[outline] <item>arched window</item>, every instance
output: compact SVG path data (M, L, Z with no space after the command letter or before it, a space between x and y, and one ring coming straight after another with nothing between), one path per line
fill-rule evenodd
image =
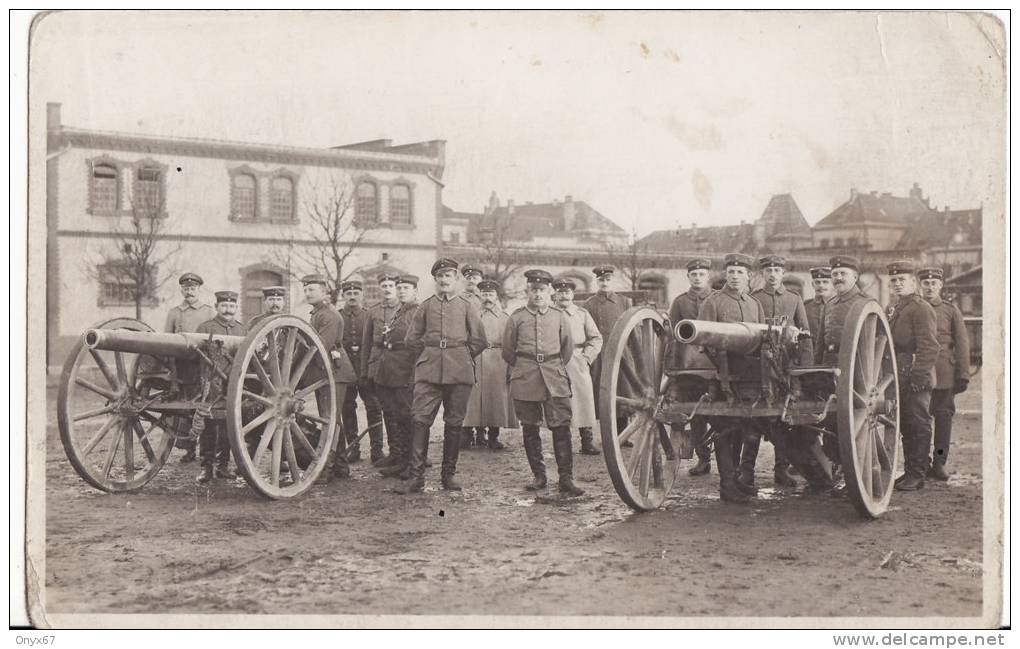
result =
M390 187L390 224L396 224L409 225L412 223L411 212L411 194L409 185L400 184Z
M95 164L92 169L91 188L91 207L93 211L102 212L114 212L118 207L119 192L118 179L118 169L111 164Z
M292 180L284 175L273 178L271 188L271 218L274 220L283 220L290 221L294 219L294 184Z
M357 220L367 222L373 222L377 220L378 214L377 186L374 182L368 181L363 181L357 185L356 196L355 215Z
M135 208L147 211L162 211L161 172L159 168L143 166L138 168L135 201Z
M254 176L246 173L238 174L233 177L232 210L235 218L254 220L256 215L256 180Z

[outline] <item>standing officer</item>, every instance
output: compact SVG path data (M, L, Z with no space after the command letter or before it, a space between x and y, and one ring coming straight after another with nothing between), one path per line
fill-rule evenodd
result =
M378 340L379 347L375 362L369 369L369 375L374 382L382 409L382 416L386 417L391 461L379 471L380 475L389 478L400 476L407 481L411 452L411 432L413 425L411 417L411 400L414 383L414 361L419 355L404 342L411 325L411 319L418 308L418 279L411 273L396 279L397 298L400 303L395 313L382 325L381 336L375 330L376 323L374 316L369 320L364 339Z
M608 338L616 322L624 312L634 305L629 297L617 294L611 288L615 272L615 268L611 265L602 265L595 267L592 271L596 278L597 290L596 294L586 300L583 306L590 314L594 320L604 340ZM598 398L602 364L600 355L591 366L591 374L594 393L596 397L596 412L598 416ZM618 433L623 431L627 424L627 415L617 416L616 424ZM624 445L630 445L629 441Z
M761 303L767 320L776 323L782 322L808 332L810 328L803 303L800 296L787 290L783 283L785 272L785 259L777 255L769 255L761 258L758 264L765 281L765 286L752 292L751 296ZM789 472L790 464L785 451L786 427L777 422L769 432L775 449L774 482L777 486L793 487L798 484ZM749 476L753 479L758 447L746 439L741 452L741 477Z
M400 307L396 287L400 275L382 272L377 278L381 299L379 303L359 314L363 324L360 344L350 346L359 350L358 356L352 356L359 369L359 387L368 409L369 400L374 400L381 406L381 399L377 399L378 395L376 379L379 361L385 349L384 339L388 339L391 332L393 321ZM378 467L390 466L397 458L395 454L395 438L397 434L393 428L394 422L392 415L387 416L384 407L380 416L385 419L388 444L390 453L385 458L381 458L382 436L381 425L369 432L372 442L372 464ZM345 403L344 418L347 425L348 403ZM347 391L349 396L358 390L353 387ZM377 435L379 448L375 448ZM353 405L354 399L350 398L349 403Z
M733 323L737 322L764 323L765 316L761 304L747 293L749 280L749 274L753 261L749 256L739 253L727 254L724 260L726 283L722 289L708 296L701 305L697 319L715 322ZM738 478L736 467L739 456L740 441L756 444L761 434L753 420L728 417L713 417L711 423L715 436L714 444L717 466L720 476L720 499L728 502L748 503L750 494L755 493L752 474L750 480ZM739 401L741 396L730 383L731 377L751 376L757 372L758 360L744 355L714 350L706 347L706 351L718 369L724 392L729 392L728 397Z
M939 351L935 310L918 295L915 274L916 267L912 261L905 260L889 264L887 268L891 290L898 299L892 307L890 325L900 378L900 421L904 453L905 473L895 481L895 488L904 491L911 491L923 488L925 477L930 467L930 454L932 439L931 397L935 381L935 365Z
M283 286L268 286L261 289L264 297L264 308L262 312L251 318L247 326L249 331L253 330L260 322L269 317L284 313L286 290Z
M820 328L820 320L825 302L834 295L834 291L831 278L831 268L827 266L812 267L810 271L814 295L810 300L805 300L804 306L808 323L813 340L817 340Z
M940 481L949 480L945 467L948 457L952 427L952 419L955 414L955 395L967 390L970 373L970 342L961 311L956 305L942 298L943 272L941 268L924 268L917 273L923 297L935 310L937 318L937 337L940 347L935 367L936 380L931 399L931 411L934 421L934 445L933 464L927 476Z
M169 310L165 326L165 333L175 333L196 332L199 325L215 317L217 312L212 306L200 303L198 297L199 287L203 285L203 279L195 273L187 272L180 276L179 283L183 301ZM198 365L194 363L182 363L177 366L179 378L186 384L194 384L198 379ZM196 459L195 441L189 437L180 437L174 445L186 451L180 460L181 463L189 463Z
M225 421L221 419L208 419L201 431L199 441L202 471L197 478L198 483L206 483L215 478L233 479L235 475L228 470L231 449L225 426ZM216 314L213 318L202 323L196 329L196 333L220 335L245 336L248 332L244 325L235 319L237 308L238 293L231 291L220 291L215 293L216 301ZM196 417L200 416L196 410Z
M357 415L357 397L360 396L365 406L371 451L370 460L374 464L383 458L383 440L384 436L381 410L372 383L365 373L368 368L360 363L363 335L369 311L363 307L363 287L361 282L352 280L341 283L341 293L345 303L340 312L344 319L344 330L343 347L355 367L358 374L356 383L352 383L341 397L343 401L343 419L345 436L348 444L354 443L360 432ZM350 463L358 463L360 459L360 442L350 453Z
M459 269L464 280L464 287L461 295L473 302L481 313L482 303L479 287L480 282L483 281L483 273L480 268L472 264L465 264ZM461 448L466 449L474 445L481 447L486 445L485 434L485 427L465 427L461 435Z
M485 348L487 344L478 308L472 300L457 293L457 261L443 257L433 264L432 271L436 286L435 294L424 301L415 312L404 342L419 353L415 366L415 378L412 407L413 429L409 478L395 489L402 494L422 491L424 487L424 466L431 426L441 403L444 410L444 436L441 478L443 488L456 491L462 488L455 478L457 460L459 455L461 428L468 399L475 381L473 361Z
M595 410L595 397L590 373L592 365L601 352L603 339L594 320L585 309L574 304L575 283L569 279L560 279L553 282L555 305L565 313L569 322L571 335L575 346L575 351L566 367L571 389L571 428L578 428L581 441L580 453L586 455L597 455L601 453L600 449L594 445L592 428L597 422Z
M319 335L331 358L333 364L336 395L336 414L338 430L334 439L334 448L330 449L330 476L336 478L346 478L350 477L347 449L343 439L342 400L348 387L356 381L356 374L352 364L343 346L344 319L331 304L327 278L320 274L311 274L302 278L303 291L307 303L312 307L309 322ZM316 360L306 374L305 380L313 382L324 377L326 371L320 367L318 373L314 369L320 361ZM320 414L324 414L329 389L321 388L315 392ZM337 454L336 449L340 446L344 447L344 451Z
M510 376L510 392L522 426L525 451L535 480L525 488L529 490L542 490L547 484L539 427L543 419L552 430L554 451L559 475L558 491L569 496L579 496L585 493L574 484L572 475L573 453L570 431L571 415L571 386L566 369L574 350L568 318L564 312L551 306L551 274L543 270L530 270L526 273L528 302L510 316L502 337L502 357L512 368Z
M701 305L714 290L709 286L711 262L708 258L696 258L687 263L687 275L690 286L688 291L679 295L673 300L669 312L670 323L674 326L684 319L697 319ZM692 476L707 475L711 469L711 445L708 441L708 419L704 417L694 417L690 423L695 450L698 460L695 466L689 469L688 474ZM667 369L684 369L692 366L693 355L704 354L695 347L685 347L671 337L665 364ZM696 401L705 390L695 389L693 393L686 395Z
M501 339L509 316L502 308L498 295L498 284L491 280L483 280L477 284L482 305L481 320L488 346L477 359L475 373L476 381L469 399L464 420L464 427L469 430L473 427L480 431L476 446L484 442L486 429L488 434L488 447L493 450L501 450L506 447L498 440L500 427L517 428L518 422L511 404L507 388L507 366L501 355Z

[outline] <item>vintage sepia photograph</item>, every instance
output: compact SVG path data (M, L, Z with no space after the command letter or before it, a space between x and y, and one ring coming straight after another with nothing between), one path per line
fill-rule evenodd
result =
M1005 356L1007 29L997 14L959 11L138 11L41 11L28 27L28 320L25 594L32 627L403 627L996 629L1004 624Z

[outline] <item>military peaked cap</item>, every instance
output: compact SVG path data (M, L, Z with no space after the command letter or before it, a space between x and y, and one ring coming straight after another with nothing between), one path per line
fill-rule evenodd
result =
M849 268L855 271L859 271L860 267L860 262L856 257L842 255L838 255L830 258L829 264L832 270L839 268Z
M434 263L431 270L431 273L434 277L439 271L450 269L456 271L459 267L458 262L452 259L446 258L441 258Z
M363 290L363 286L360 281L352 280L342 282L341 287L341 293L351 290Z
M810 269L810 274L813 279L831 279L831 268L826 266L821 266L819 267L814 267Z
M218 304L222 302L229 302L236 303L238 299L238 293L233 291L217 291L215 293L216 303Z
M574 281L568 278L561 278L556 280L552 284L553 288L557 290L561 290L565 289L576 290L576 285Z
M916 270L916 266L914 262L910 260L898 260L887 265L887 271L889 275L908 274L913 274Z
M268 286L262 288L262 292L265 297L282 297L286 295L286 291L285 287L281 286Z
M524 274L529 284L552 284L553 278L549 272L541 269L532 269L525 272Z
M416 287L418 286L419 278L414 275L402 275L397 279L396 284L410 284Z
M944 273L943 269L935 267L928 267L918 270L917 275L918 279L922 280L929 279L933 279L944 280Z
M203 279L195 273L187 272L180 276L179 283L181 286L192 285L200 286L204 284Z
M597 277L601 277L607 274L615 273L616 270L614 266L610 265L599 265L594 268L592 272Z
M724 263L725 267L734 266L743 266L749 269L751 269L753 265L753 259L747 255L739 253L732 253L725 256Z
M482 277L483 273L482 270L476 266L471 264L466 264L460 269L463 276L466 277L470 274L476 274Z
M499 286L497 282L493 280L483 280L478 283L477 287L479 291L487 291L498 292Z
M763 269L769 267L776 267L785 268L786 260L782 256L776 255L768 255L760 258L758 262L759 269Z
M384 272L377 275L377 283L381 284L386 281L391 281L395 283L399 281L401 275L394 273L390 273Z
M324 275L320 274L310 274L303 277L301 281L303 285L316 284L320 284L324 286L328 286L328 280Z
M706 258L696 258L691 260L687 263L686 268L688 272L700 269L711 270L711 261Z

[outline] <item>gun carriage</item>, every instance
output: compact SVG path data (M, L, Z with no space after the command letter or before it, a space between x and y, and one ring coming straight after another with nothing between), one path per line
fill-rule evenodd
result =
M65 363L58 396L58 425L65 453L78 474L91 485L106 492L133 492L152 480L166 463L178 435L195 435L212 421L224 421L238 472L256 492L273 499L293 498L307 491L330 461L336 432L336 393L329 350L308 323L296 316L280 315L264 319L246 336L156 333L138 319L116 318L85 331Z
M676 482L681 460L691 458L693 448L683 429L694 416L740 418L760 430L791 427L802 434L823 436L837 455L852 502L864 517L879 517L887 508L892 492L899 437L898 378L890 328L882 310L876 302L864 302L852 308L845 323L836 364L827 367L811 364L811 335L779 321L768 324L706 322L691 319L671 324L665 316L646 306L633 307L622 315L604 345L602 374L598 398L603 448L609 474L619 497L637 511L660 508ZM830 463L816 443L813 456L793 461L802 474ZM731 372L726 361L727 353L743 355L748 365L739 372ZM665 354L674 352L681 360L679 369L665 368ZM618 414L628 422L622 431L615 428Z

